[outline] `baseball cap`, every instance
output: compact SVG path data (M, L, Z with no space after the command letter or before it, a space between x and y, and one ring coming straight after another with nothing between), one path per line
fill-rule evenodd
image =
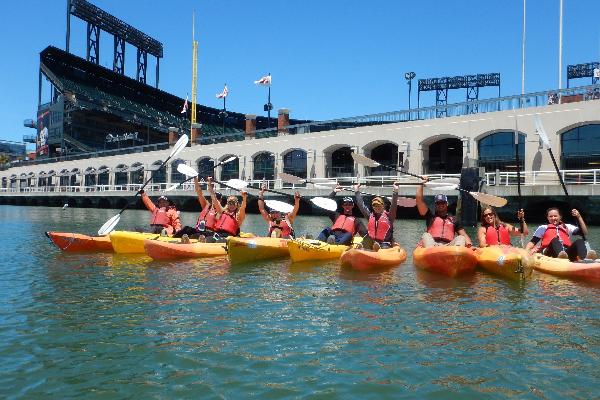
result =
M342 201L342 203L350 203L354 204L354 201L352 197L344 197Z
M377 205L375 204L383 205L385 204L382 198L380 197L374 197L372 200L372 205Z
M437 203L438 202L444 202L448 203L448 200L446 195L444 194L437 194L435 197L434 201Z
M215 192L215 195L218 201L219 200L222 198L222 194L219 192Z
M158 201L163 200L168 201L168 198L165 196L163 195L159 197L158 200Z

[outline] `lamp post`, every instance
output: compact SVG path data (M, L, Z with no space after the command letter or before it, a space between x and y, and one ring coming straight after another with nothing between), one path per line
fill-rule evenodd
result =
M410 115L411 107L411 99L412 83L412 79L414 79L416 75L415 72L406 72L405 74L405 78L407 82L409 88L408 93L409 93L408 98L409 119L410 121L411 117Z

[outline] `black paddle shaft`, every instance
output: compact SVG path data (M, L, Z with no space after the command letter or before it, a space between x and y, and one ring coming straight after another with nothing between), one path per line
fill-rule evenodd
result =
M518 211L522 210L522 205L521 182L520 170L519 147L519 134L517 129L515 129L515 154L517 173L517 178L518 200ZM522 236L524 229L524 223L523 218L519 218L520 226L520 232Z
M557 174L562 187L567 198L568 201L569 199L569 194L559 169L552 150L551 148L548 148L550 156ZM575 220L575 221L577 225L580 229L580 233L585 242L587 240L585 235L581 229L579 225L578 219ZM570 203L568 207L571 207Z

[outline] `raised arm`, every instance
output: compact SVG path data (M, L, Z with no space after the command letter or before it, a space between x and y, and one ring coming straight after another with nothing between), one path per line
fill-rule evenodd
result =
M262 185L258 195L258 208L260 213L263 218L267 223L271 221L268 214L265 209L264 195L265 187L266 186Z
M354 188L355 190L355 195L356 203L359 209L365 218L369 218L370 214L370 212L366 205L365 205L364 201L360 192L360 184L356 184Z
M197 177L194 177L194 180L195 190L197 194L199 203L200 204L202 209L206 208L204 207L210 206L204 196L200 185Z
M245 219L247 200L247 192L244 190L241 191L242 198L242 202L239 209L237 213L236 219L239 227L241 228L242 225Z
M509 228L510 235L514 236L518 236L522 234L524 235L528 235L529 231L528 232L528 227L525 221L525 214L523 209L522 209L517 212L517 219L522 222L523 228L523 232L521 232L519 227L517 226L512 227L508 224L505 225L507 225L507 229Z
M573 217L577 218L579 226L580 232L585 236L587 236L588 232L587 227L581 215L577 209L573 209L571 213Z
M213 177L209 177L207 178L208 184L207 183L209 193L211 197L211 203L213 206L217 214L221 214L223 210L223 209L220 203L216 197L216 195L214 189L214 184L212 178Z
M294 197L294 207L292 211L287 216L288 221L293 224L295 218L299 210L300 204L300 193L296 190Z
M155 204L151 201L147 194L142 190L141 193L141 198L143 203L147 209L151 212L153 212L156 208Z
M417 188L416 193L416 202L418 211L421 216L423 216L427 213L428 207L424 200L423 194L424 186L420 184ZM428 177L424 176L425 181L428 181Z

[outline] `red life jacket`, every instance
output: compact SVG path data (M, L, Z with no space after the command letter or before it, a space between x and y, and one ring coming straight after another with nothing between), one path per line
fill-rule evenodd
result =
M564 246L569 247L571 243L569 235L568 230L565 224L556 225L548 224L541 240L541 249L548 247L551 241L557 236Z
M162 208L156 207L152 213L150 225L162 225L163 227L170 226L171 224L171 220L169 216L167 214L167 208L163 207Z
M434 240L439 240L448 243L454 239L455 235L455 226L454 217L450 216L444 218L437 216L435 216L431 224L427 229L427 232L430 233Z
M344 231L352 234L353 236L355 233L355 225L356 217L342 214L341 213L335 221L332 227L332 231L339 230Z
M495 245L511 245L510 236L509 232L506 228L504 224L501 224L497 230L494 226L487 226L486 231L485 238L486 236L486 242L488 246Z
M377 220L373 212L370 214L368 224L368 234L371 239L379 241L386 241L388 234L392 228L392 224L389 219L389 215L387 211L384 211Z
M239 227L237 222L235 213L228 213L227 211L223 211L219 219L216 223L214 227L214 231L218 233L219 232L223 232L227 233L231 235L238 235L239 231Z
M207 205L201 212L198 218L196 226L197 230L199 228L201 221L205 221L205 229L213 231L216 223L216 211L212 205Z
M290 236L293 236L293 229L286 219L282 219L279 224L279 225L276 224L272 221L269 222L269 226L268 235L270 237L272 233L275 229L280 229L281 231L281 237L284 238L290 238Z

